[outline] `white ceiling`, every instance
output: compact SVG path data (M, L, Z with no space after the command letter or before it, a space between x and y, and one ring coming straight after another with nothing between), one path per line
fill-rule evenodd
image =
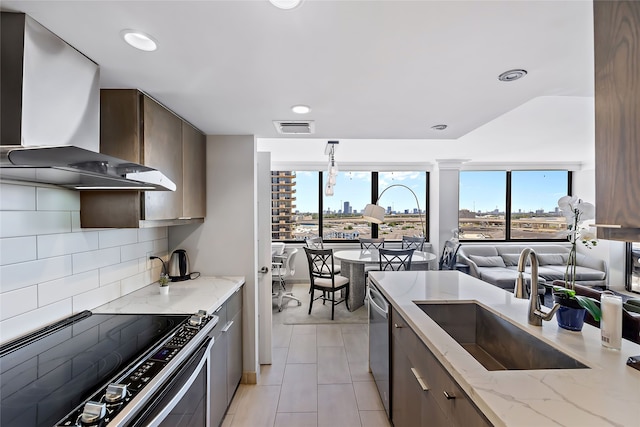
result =
M346 162L432 163L443 158L469 159L474 162L577 162L585 164L593 161L593 38L591 1L357 1L305 0L298 8L288 11L277 10L267 0L199 1L2 1L2 10L25 12L101 65L101 88L138 88L145 91L208 134L253 134L259 138L259 148L272 151L274 162L324 162L324 145L328 139L340 140L337 157ZM315 120L316 134L302 139L277 135L272 120ZM159 49L152 53L138 51L123 43L119 31L129 28L145 31L158 39ZM522 67L529 72L523 80L505 83L496 80L501 71ZM303 117L290 112L293 104L309 104L313 111ZM436 132L429 128L437 124L448 124L446 131Z

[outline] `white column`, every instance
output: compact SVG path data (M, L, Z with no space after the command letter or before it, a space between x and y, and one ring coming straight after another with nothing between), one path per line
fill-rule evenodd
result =
M430 240L437 250L438 258L441 254L444 242L453 236L452 230L458 228L459 201L459 175L462 164L468 160L460 159L437 159L438 207L438 213L437 230L432 230L432 235Z

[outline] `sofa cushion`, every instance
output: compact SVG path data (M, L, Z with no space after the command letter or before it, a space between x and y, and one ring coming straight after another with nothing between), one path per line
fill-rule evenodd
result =
M504 289L507 289L513 291L518 274L517 270L508 268L486 267L478 267L480 279ZM530 284L531 275L528 273L524 273L525 283ZM545 279L539 279L539 284L546 284Z
M493 256L486 256L470 255L469 258L479 267L506 267L502 257L498 256L499 255Z
M520 254L502 254L501 256L506 266L517 266L519 260ZM527 264L525 265L530 265L530 259L527 259Z
M564 253L546 253L537 255L538 259L540 265L566 265L568 260L568 254Z
M603 281L606 277L606 272L590 268L589 267L577 266L576 269L576 281L580 282L583 281ZM555 271L560 274L560 278L552 280L563 280L566 269L566 265L559 266L557 265L552 266L548 264L547 268Z

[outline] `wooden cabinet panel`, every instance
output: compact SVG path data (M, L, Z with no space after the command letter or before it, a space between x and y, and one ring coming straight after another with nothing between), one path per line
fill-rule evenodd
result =
M182 216L189 218L204 218L206 213L206 137L196 129L191 126L188 123L182 122L183 180L184 187L183 198L183 211Z
M176 191L154 191L144 192L144 220L153 220L174 219L182 216L183 195L182 146L182 120L156 102L146 96L143 96L143 115L144 119L143 134L143 164L159 170L176 184Z
M152 226L179 224L181 218L204 218L206 203L205 173L206 165L206 140L203 134L157 102L136 89L102 89L101 94L101 139L100 144L102 153L152 167L160 171L176 184L176 191L141 191L81 192L81 226L85 228L133 228L150 225L140 221L149 221Z
M468 396L448 373L431 352L399 314L393 309L392 314L392 357L393 374L392 397L393 401L392 414L394 425L396 420L396 404L400 405L399 420L404 423L405 416L415 417L423 422L419 424L414 421L414 425L427 425L480 426L490 426L491 424L486 418L475 406ZM414 406L418 398L419 415L405 406L409 403ZM423 390L418 378L427 389ZM406 396L412 394L417 396Z
M416 379L413 375L411 369L411 363L402 346L397 336L392 338L392 348L392 419L394 427L413 427L421 425L421 415L422 413L420 400L422 391Z
M242 377L242 365L243 361L242 346L242 287L229 299L227 306L227 315L231 323L226 333L228 342L227 367L227 403L230 403Z
M640 32L640 1L594 1L595 94L595 145L596 175L596 220L597 224L621 225L622 229L608 228L598 228L598 237L607 239L640 241L640 103Z

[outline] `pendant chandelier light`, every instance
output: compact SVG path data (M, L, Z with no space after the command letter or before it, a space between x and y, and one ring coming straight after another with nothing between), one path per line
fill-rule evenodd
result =
M325 187L325 196L334 196L334 189L333 189L336 184L336 180L338 172L338 166L335 160L335 149L339 142L340 141L328 141L325 150L325 154L329 156L328 168L327 173L327 181Z

